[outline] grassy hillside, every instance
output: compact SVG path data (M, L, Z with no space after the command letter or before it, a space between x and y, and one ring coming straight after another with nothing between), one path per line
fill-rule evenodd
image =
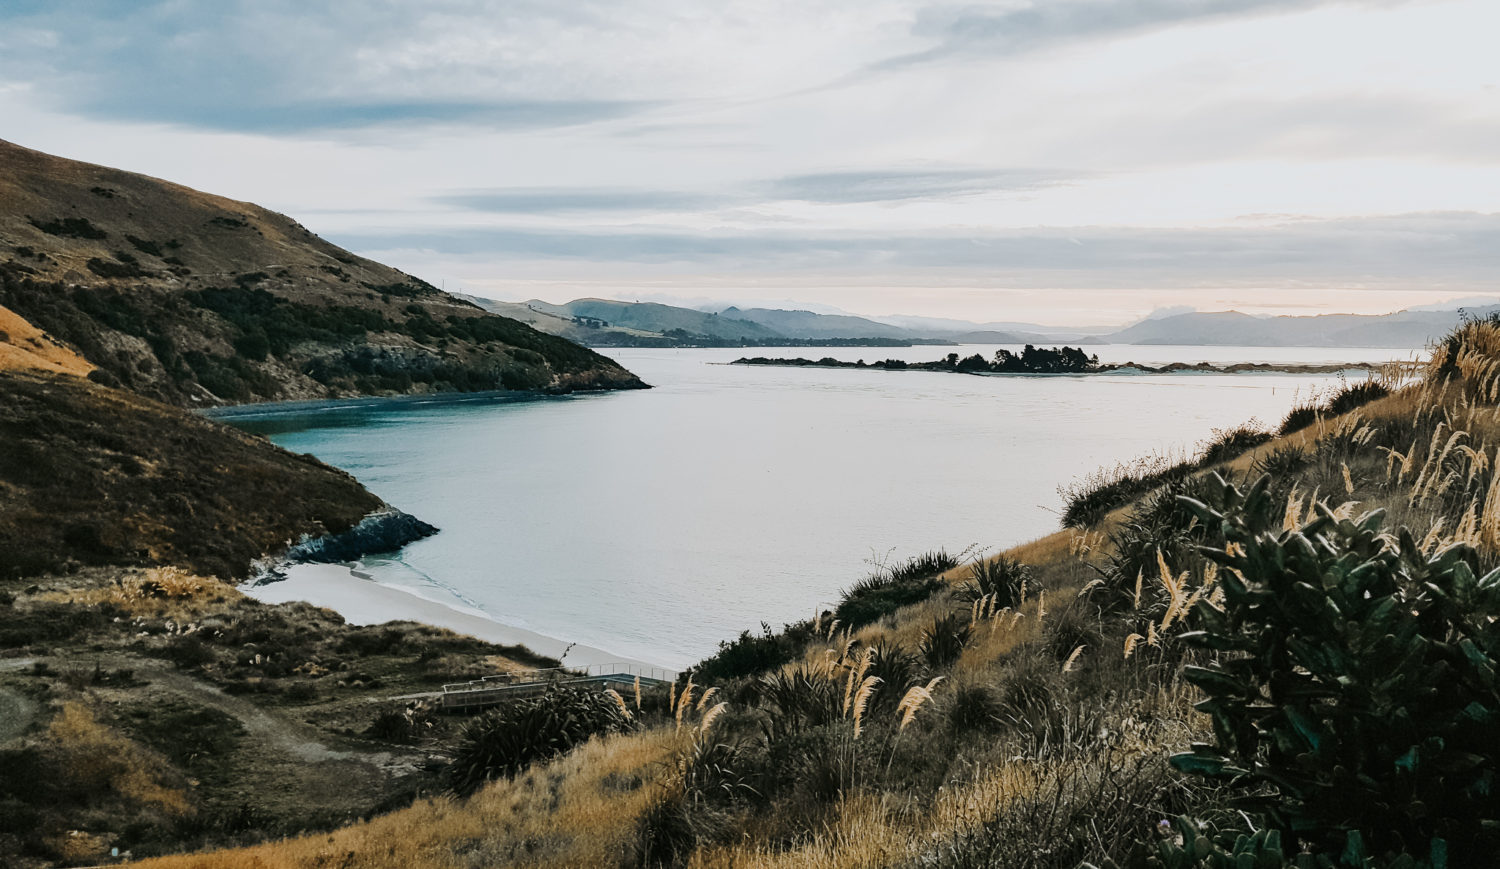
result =
M340 865L1076 867L1083 864L1151 867L1464 867L1489 865L1496 849L1500 636L1500 494L1500 324L1470 323L1439 345L1421 376L1392 371L1383 388L1358 385L1320 405L1296 408L1277 432L1226 431L1189 462L1115 468L1082 481L1070 497L1069 530L966 565L940 553L883 570L849 588L837 610L774 632L746 633L700 664L669 696L618 697L619 717L597 723L597 737L549 762L545 753L517 774L504 756L454 750L471 765L487 758L496 780L465 799L430 801L326 835L159 863L166 866ZM514 722L483 718L471 728L475 744L516 732Z
M301 604L264 606L234 588L256 559L279 552L303 536L342 532L384 505L348 474L183 410L58 371L87 365L21 325L9 323L0 347L16 349L0 378L0 862L4 866L49 866L101 861L115 848L138 856L249 842L338 826L441 790L440 766L417 741L452 729L412 695L452 682L515 668L555 665L521 648L500 646L411 623L351 628L335 613Z
M137 174L57 158L0 141L0 304L75 350L99 370L94 379L172 403L195 405L372 394L503 389L560 391L639 387L638 379L598 354L504 317L494 316L410 276L331 245L284 215Z
M0 373L0 554L0 577L20 577L101 565L141 566L175 565L228 579L245 577L254 559L276 552L305 534L340 533L384 505L349 475L306 456L291 454L258 438L171 407L70 376L20 371Z
M534 328L594 347L706 347L765 346L908 346L913 343L946 343L922 334L857 317L794 311L731 308L716 313L660 304L583 298L561 305L532 300L520 304L477 297L462 296L485 310L519 320Z

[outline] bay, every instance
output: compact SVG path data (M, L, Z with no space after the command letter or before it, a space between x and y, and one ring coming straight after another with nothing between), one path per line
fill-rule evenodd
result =
M895 562L931 549L990 552L1056 531L1062 502L1057 488L1100 467L1154 453L1185 454L1214 432L1258 418L1273 427L1294 404L1339 388L1339 379L1328 375L1212 374L979 377L936 372L732 366L725 363L744 355L926 360L952 353L993 355L996 346L662 350L606 350L655 389L515 402L356 403L333 410L287 412L237 422L294 451L310 453L353 474L383 499L442 528L441 534L361 565L375 580L481 612L501 622L669 667L693 663L742 630L809 617L879 563ZM1416 353L1380 349L1105 346L1086 348L1106 362L1274 362L1303 364L1411 359Z

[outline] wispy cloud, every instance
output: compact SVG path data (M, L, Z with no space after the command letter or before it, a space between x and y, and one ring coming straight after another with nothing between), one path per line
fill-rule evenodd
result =
M1227 282L1315 280L1357 285L1415 278L1479 283L1500 279L1500 215L1467 213L1399 215L1352 219L1292 221L1271 226L1207 229L1079 227L968 234L883 235L760 233L693 233L462 228L428 233L365 233L335 237L339 242L365 250L415 249L458 256L482 254L498 259L681 264L706 272L753 264L760 271L967 270L999 282L1046 287L1051 279L1072 286L1080 279L1097 286L1157 286Z
M1334 4L1394 5L1405 0L1031 0L1023 6L991 10L972 5L936 4L920 9L914 19L913 34L936 42L924 50L892 56L872 66L876 69L890 69L962 55L1009 56L1081 40L1134 35L1191 23L1203 23L1239 17L1301 11Z
M921 199L942 199L998 192L1026 192L1075 182L1091 174L1040 169L988 170L961 169L902 170L888 170L828 172L788 176L765 183L762 188L769 198L824 203L871 203Z
M606 212L647 212L696 210L718 206L733 200L729 197L709 194L667 191L548 188L508 188L466 191L439 195L432 198L434 202L471 210L508 214L548 214Z
M405 123L459 124L501 130L564 127L638 114L656 103L543 75L547 62L518 47L517 40L554 38L572 26L589 26L594 3L556 5L521 2L500 7L464 0L425 4L335 2L314 4L277 0L205 2L106 0L84 3L50 3L27 0L0 5L0 79L24 82L73 111L95 118L159 122L209 129L281 134L375 127Z

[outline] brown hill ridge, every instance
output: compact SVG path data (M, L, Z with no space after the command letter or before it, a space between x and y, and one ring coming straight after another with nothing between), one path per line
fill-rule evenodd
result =
M641 387L640 381L611 360L455 298L411 276L338 248L282 214L138 174L59 158L0 141L0 305L72 348L97 370L94 379L177 404L206 405L270 400L334 398L353 395L488 390L566 391Z

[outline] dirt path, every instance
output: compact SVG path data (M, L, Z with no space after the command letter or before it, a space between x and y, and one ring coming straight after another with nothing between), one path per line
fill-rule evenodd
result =
M372 754L335 750L319 742L313 729L289 719L275 716L246 700L227 694L215 687L166 668L147 667L137 674L207 707L215 709L239 720L249 734L274 749L308 763L344 760L368 761L385 769L382 759L388 764L394 758L384 753Z

